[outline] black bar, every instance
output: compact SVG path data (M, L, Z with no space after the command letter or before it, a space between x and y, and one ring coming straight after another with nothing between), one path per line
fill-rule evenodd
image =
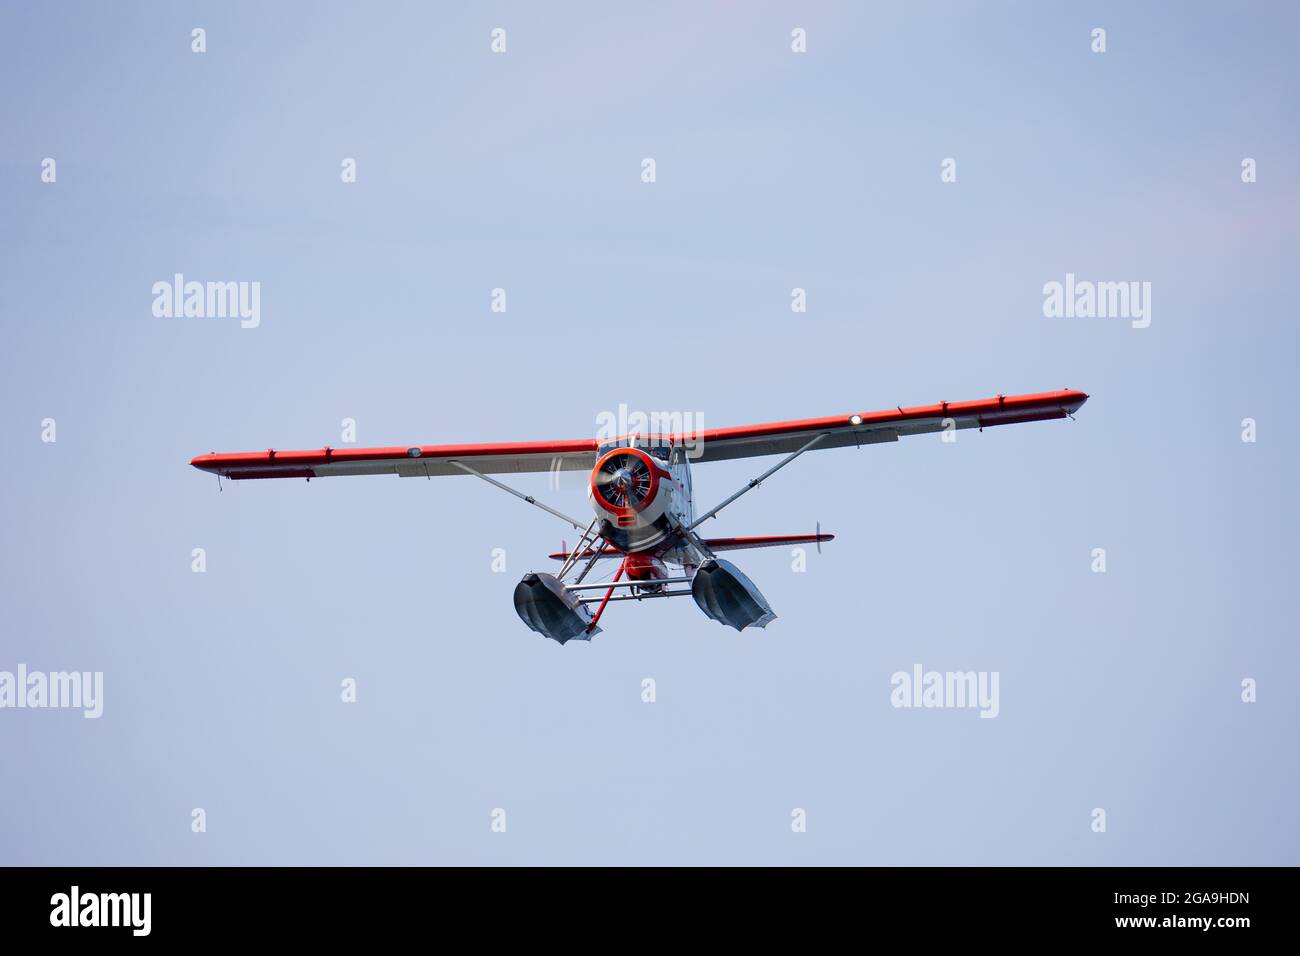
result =
M1297 876L1293 868L1158 868L726 869L497 869L345 868L13 868L0 870L0 921L7 942L38 937L55 943L74 934L79 943L142 938L205 944L291 938L295 941L373 941L419 929L420 939L452 942L462 930L477 933L484 941L519 931L531 933L533 945L559 945L564 926L588 934L606 920L616 924L600 936L608 942L660 933L704 920L740 939L766 940L785 931L809 937L846 931L861 941L901 932L922 948L945 938L985 945L1002 940L1073 940L1086 936L1180 945L1199 938L1230 946L1260 930L1276 935L1289 921L1281 906ZM74 885L86 919L100 912L120 915L118 926L51 925L68 919ZM97 894L139 894L129 905L118 895L105 908ZM147 936L143 931L144 894L149 894Z

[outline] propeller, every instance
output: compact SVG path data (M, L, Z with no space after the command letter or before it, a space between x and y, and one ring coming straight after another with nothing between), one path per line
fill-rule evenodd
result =
M616 507L638 507L646 503L652 484L652 477L649 467L640 457L630 454L614 455L606 460L595 477L595 485L600 496L609 504Z
M821 541L820 522L816 521L816 549L818 554L821 554Z

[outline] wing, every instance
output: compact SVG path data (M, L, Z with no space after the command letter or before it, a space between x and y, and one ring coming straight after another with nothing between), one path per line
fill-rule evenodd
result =
M692 434L661 436L695 449L691 461L702 462L791 453L820 433L828 435L815 448L829 448L893 441L902 436L935 432L951 426L961 429L1065 418L1082 406L1089 396L1079 391L1062 391L887 410L729 428L703 430ZM394 473L404 478L464 474L449 463L458 460L483 473L513 473L592 469L599 455L596 439L403 447L322 449L197 455L191 462L194 467L232 479L301 478Z
M673 440L697 448L698 454L691 454L691 462L707 462L749 457L792 453L818 434L828 434L813 450L894 441L904 436L937 432L949 427L964 429L1064 418L1079 410L1089 396L1073 389L1053 392L997 397L982 400L844 414L836 416L716 429L706 429L694 434L674 435ZM950 418L953 425L944 425Z
M448 462L458 460L483 473L512 473L566 470L591 470L597 459L597 443L593 438L580 440L372 448L329 448L295 451L268 450L263 452L210 454L197 456L190 461L194 467L232 479L307 478L351 475L396 474L402 477L428 477L465 474Z

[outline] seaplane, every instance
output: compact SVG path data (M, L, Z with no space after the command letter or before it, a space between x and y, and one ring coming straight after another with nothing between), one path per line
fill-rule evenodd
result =
M918 435L1069 418L1089 399L1087 393L1066 390L843 414L834 416L663 434L628 434L602 439L296 450L203 454L191 459L193 467L229 480L318 478L383 474L425 479L458 475L475 477L561 520L580 533L575 545L547 556L561 563L556 573L529 571L516 585L512 601L520 619L532 630L563 645L572 640L591 641L609 603L690 596L708 618L742 632L747 627L763 628L777 617L766 598L740 569L718 554L748 549L822 544L835 538L817 528L813 534L707 537L704 526L729 506L806 453L885 443ZM595 517L588 521L576 519L492 476L567 470L588 471L587 497ZM779 460L714 506L697 513L692 488L692 466L727 460L780 456ZM592 570L603 560L619 561L611 581L591 582Z

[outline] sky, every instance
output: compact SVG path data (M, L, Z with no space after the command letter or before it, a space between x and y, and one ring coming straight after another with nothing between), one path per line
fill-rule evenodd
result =
M68 2L0 10L0 392L7 440L0 478L0 672L102 672L102 712L0 707L0 864L468 864L1297 865L1296 433L1288 412L1298 349L1294 286L1300 242L1298 12L1291 3L254 4ZM731 554L779 614L767 629L736 634L682 600L610 605L597 639L560 646L526 629L510 603L514 583L573 532L474 478L225 482L188 467L196 453L341 446L349 419L359 446L582 438L619 407L681 412L714 427L1068 388L1091 395L1077 418L808 454L711 521L711 535L834 532L821 554L782 549ZM260 321L154 316L154 282L258 282ZM1045 316L1044 285L1067 278L1149 284L1150 319ZM894 707L893 674L926 671L998 674L999 709ZM698 510L722 500L770 461L702 464L693 475ZM567 513L585 514L585 475L521 475L513 484Z

